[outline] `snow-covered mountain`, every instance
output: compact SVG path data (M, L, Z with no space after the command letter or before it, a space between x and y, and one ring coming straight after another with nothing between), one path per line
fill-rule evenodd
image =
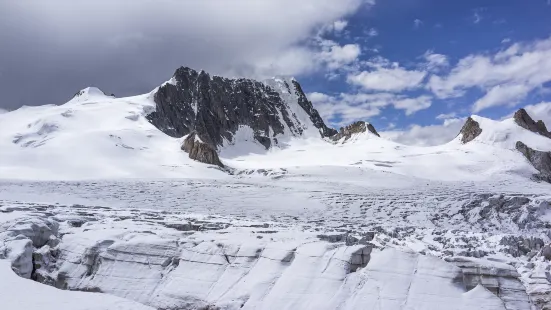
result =
M0 174L3 178L20 179L78 179L172 177L210 178L229 177L228 173L238 173L242 170L339 167L389 173L403 176L434 180L480 180L501 176L529 178L539 170L545 175L546 155L551 149L551 141L543 123L536 123L524 112L522 116L502 121L495 121L476 116L471 117L458 137L449 143L434 147L405 146L380 138L371 124L360 122L337 131L326 126L295 80L274 79L264 83L246 79L227 79L181 67L175 72L174 77L150 93L133 97L121 98L106 95L97 88L88 88L78 92L69 102L58 106L25 107L0 115ZM535 164L515 147L519 141L533 150L545 152ZM191 159L226 167L226 171L214 168ZM184 157L184 151L189 153L190 158Z
M477 309L530 310L551 308L551 199L549 183L551 162L551 136L543 122L536 122L522 109L511 118L499 121L471 115L455 139L443 145L428 147L405 146L382 138L371 124L361 121L336 130L327 127L295 80L273 79L262 83L245 79L227 79L180 67L173 78L148 94L122 98L107 95L97 88L85 88L63 105L24 107L0 116L0 300L11 310L21 306L30 309L76 309L91 302L90 309L231 309L384 309ZM9 266L21 277L77 293L54 291L9 275ZM100 300L90 291L113 295ZM37 296L20 296L23 290Z

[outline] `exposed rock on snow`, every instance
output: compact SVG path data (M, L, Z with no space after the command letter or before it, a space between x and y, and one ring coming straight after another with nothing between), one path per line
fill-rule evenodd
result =
M182 146L182 150L188 153L190 158L197 161L208 164L224 167L220 160L216 151L214 148L198 139L196 134L197 133L193 132L186 137Z
M345 127L340 128L338 133L330 137L330 139L337 142L344 138L343 143L349 140L353 135L360 134L368 132L377 136L380 137L372 124L363 121L359 121Z
M534 167L540 173L535 178L551 183L551 152L545 152L533 149L528 146L519 140L516 144L516 149L523 154L526 158Z
M461 140L463 144L467 143L473 140L477 137L482 133L482 129L480 127L479 123L475 121L472 117L469 117L464 125L461 130L460 133L462 135Z
M551 138L551 133L547 130L546 126L542 120L534 121L526 111L525 109L519 109L514 115L513 117L516 123L523 128L539 134L546 137Z
M216 150L228 143L233 142L239 129L245 127L252 129L250 139L256 141L267 149L277 143L281 136L301 136L308 129L317 131L323 136L334 135L334 130L328 128L312 105L307 99L297 81L274 81L271 86L250 79L229 79L210 75L203 71L198 72L189 68L181 67L175 73L171 81L161 86L154 95L156 110L147 116L151 123L165 133L173 137L182 137L194 132L203 143Z

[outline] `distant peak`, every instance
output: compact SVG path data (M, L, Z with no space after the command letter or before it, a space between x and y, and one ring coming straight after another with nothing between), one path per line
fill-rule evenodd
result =
M525 109L520 109L514 114L513 118L516 124L523 128L546 137L551 138L551 133L547 130L546 126L542 120L534 121L530 115L529 115Z
M87 87L77 92L70 101L71 102L82 102L91 100L99 98L109 97L105 93L98 88L96 87ZM113 94L110 97L115 97Z
M74 97L78 97L89 96L105 96L105 93L98 88L96 87L87 87L77 92Z
M339 141L344 138L345 142L351 138L354 135L368 132L379 137L380 137L374 126L367 122L363 121L357 121L345 127L341 127L338 133L331 137L330 138L334 141Z

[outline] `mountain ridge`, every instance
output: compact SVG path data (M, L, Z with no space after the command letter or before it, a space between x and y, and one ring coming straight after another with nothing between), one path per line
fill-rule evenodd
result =
M525 127L516 123L514 117L500 122L473 115L466 123L479 129L474 131L470 141L462 142L466 128L453 141L439 146L421 147L404 145L381 138L371 124L362 121L356 122L337 131L327 127L296 81L283 79L273 79L263 83L246 79L225 79L181 67L180 74L149 93L131 97L116 98L90 88L63 105L28 107L0 115L0 175L10 178L65 179L154 177L159 178L227 177L257 171L261 174L281 173L319 173L323 170L362 171L373 173L389 173L394 176L435 180L481 180L501 175L505 177L531 177L542 168L526 157L527 152L515 148L518 141L535 151L548 152L551 148L551 139L542 134L542 126L524 116ZM184 85L203 86L187 93ZM524 128L534 122L535 131ZM234 99L239 103L230 109ZM224 90L234 91L229 96ZM537 159L545 156L530 156ZM200 74L203 82L198 82Z

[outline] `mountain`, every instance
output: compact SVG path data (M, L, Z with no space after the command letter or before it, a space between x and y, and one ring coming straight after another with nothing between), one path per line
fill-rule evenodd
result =
M499 122L487 119L477 116L472 116L468 118L458 137L463 144L470 143L492 145L509 150L516 150L523 155L528 161L538 172L534 177L539 180L551 182L551 133L547 131L545 124L540 120L536 122L531 117L524 109L520 109L514 114L512 118Z
M253 171L284 171L289 174L305 174L325 175L330 169L350 170L383 177L389 183L408 178L445 181L480 181L498 178L527 180L537 173L539 180L547 180L548 153L551 149L549 133L541 121L535 123L523 109L510 119L495 121L477 116L469 118L457 138L447 144L431 147L420 147L403 145L381 138L373 126L365 122L356 122L337 131L328 127L305 95L299 83L293 79L273 79L262 82L246 79L229 79L182 67L178 69L170 80L147 94L122 98L107 95L93 87L83 89L65 104L22 108L0 115L0 173L4 178L31 179L172 178L226 178Z
M23 298L30 306L62 308L71 302L106 309L118 308L187 309L448 309L521 310L548 309L551 304L551 195L546 180L551 143L546 126L521 110L502 122L471 115L456 138L443 145L424 147L403 145L383 138L372 125L362 120L336 130L326 126L296 80L276 79L261 82L245 79L227 79L181 67L170 80L147 94L118 98L91 87L81 90L65 104L28 107L0 115L0 274L0 291L9 293L8 307L17 308ZM14 278L10 267L17 275L67 291L52 291L33 282ZM94 303L98 292L114 295Z
M281 143L278 141L310 134L317 132L320 137L327 137L337 134L335 130L327 127L304 93L299 83L295 79L288 80L274 79L264 83L248 79L229 79L217 76L211 76L203 71L198 72L190 68L180 67L175 73L171 80L160 87L153 97L156 104L156 110L147 116L151 123L167 135L178 138L190 135L182 148L190 154L190 158L211 164L222 165L216 154L224 146L237 143L239 139L256 142L268 149Z

